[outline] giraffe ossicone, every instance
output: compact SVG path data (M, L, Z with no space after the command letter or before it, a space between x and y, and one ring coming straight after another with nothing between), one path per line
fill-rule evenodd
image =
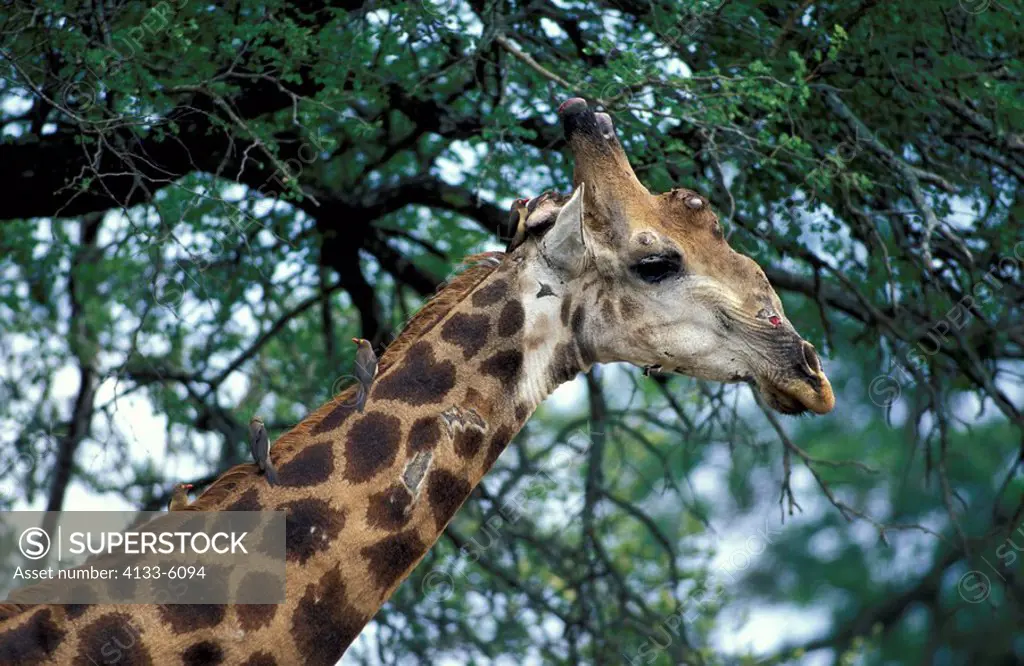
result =
M691 189L652 195L635 176L608 115L594 113L581 98L565 101L559 110L574 165L572 196L551 193L512 205L517 234L506 252L478 256L416 314L381 358L362 413L356 407L352 387L319 408L277 441L269 453L278 472L278 485L263 483L254 465L241 465L225 473L183 510L278 510L287 513L286 603L279 605L0 607L0 664L94 664L96 651L116 640L128 617L137 631L123 663L148 664L213 663L259 665L333 665L424 555L536 407L554 388L596 363L620 361L709 380L750 382L772 408L785 413L826 413L835 406L831 387L813 347L797 334L759 265L730 248L709 205Z

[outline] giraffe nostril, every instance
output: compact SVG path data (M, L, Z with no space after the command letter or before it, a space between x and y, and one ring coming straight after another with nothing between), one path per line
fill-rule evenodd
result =
M804 360L808 367L815 373L821 373L821 368L820 361L813 345L803 340L801 344Z

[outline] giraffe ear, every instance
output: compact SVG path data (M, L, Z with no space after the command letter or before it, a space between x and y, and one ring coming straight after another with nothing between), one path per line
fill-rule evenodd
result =
M561 208L551 229L545 233L541 240L540 252L550 263L574 273L577 267L582 266L586 252L586 245L584 233L584 196L585 184L581 182L565 205Z

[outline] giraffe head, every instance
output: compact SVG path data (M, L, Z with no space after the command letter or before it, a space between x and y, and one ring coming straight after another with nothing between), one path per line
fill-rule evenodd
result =
M509 249L530 267L538 283L560 285L563 319L584 363L624 361L648 368L722 382L752 382L769 405L783 413L828 413L834 406L833 392L812 344L802 339L786 317L780 300L756 261L731 249L707 200L694 191L680 188L663 194L650 193L638 180L615 134L610 117L590 110L584 100L574 97L559 107L566 138L576 162L572 197L550 194L513 204L512 216L519 229Z

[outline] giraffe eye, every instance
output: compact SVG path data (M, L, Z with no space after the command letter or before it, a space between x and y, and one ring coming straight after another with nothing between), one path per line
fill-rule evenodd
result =
M650 284L655 284L679 274L682 269L682 263L681 256L677 254L661 254L657 255L650 255L642 258L630 268L642 280Z

